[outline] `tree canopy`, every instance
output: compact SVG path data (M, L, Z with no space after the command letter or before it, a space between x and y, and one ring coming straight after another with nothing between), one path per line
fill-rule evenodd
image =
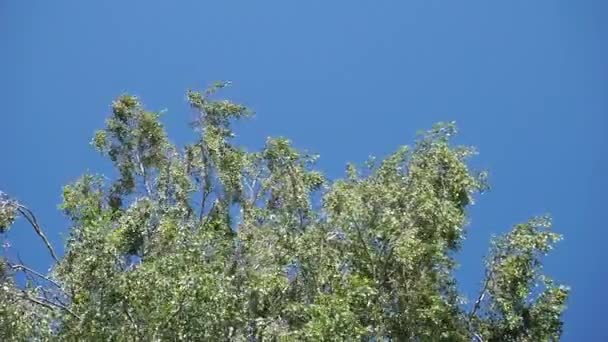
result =
M61 208L71 223L63 255L56 254L33 211L16 199L0 192L0 235L4 240L15 219L22 218L35 230L54 263L49 273L42 273L6 256L0 260L0 341L473 341L559 341L568 289L542 273L542 258L561 237L551 230L548 217L534 218L493 239L486 261L486 270L476 297L467 299L459 292L454 274L456 254L461 247L473 198L487 188L485 173L472 171L466 162L475 150L450 143L457 129L453 123L439 124L421 135L412 147L401 147L382 161L371 159L364 165L347 165L345 178L331 181L314 169L316 156L296 150L287 138L268 138L262 150L251 152L234 144L232 122L252 115L246 107L216 97L216 92L227 83L219 83L205 91L189 91L186 96L197 118L191 125L199 135L194 142L180 149L171 143L156 112L145 109L136 96L123 95L113 102L105 128L95 134L91 144L114 164L118 177L110 181L101 175L89 174L64 187Z

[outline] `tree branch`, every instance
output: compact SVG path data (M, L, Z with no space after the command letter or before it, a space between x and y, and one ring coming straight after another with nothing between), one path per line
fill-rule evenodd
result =
M44 233L32 211L26 207L20 204L16 204L18 212L27 220L34 229L37 234L43 241L51 256L56 263L60 262L50 242Z
M9 262L9 265L12 269L27 272L45 280L54 285L58 288L64 292L66 292L65 291L60 284L39 272L36 271L22 264L10 264Z
M210 168L208 164L208 160L206 150L203 139L201 137L200 145L201 159L202 167L200 168L201 172L201 189L202 193L201 206L199 216L199 223L203 223L205 207L208 196L211 190L211 186L208 182L209 180L209 176ZM206 173L203 176L202 172Z
M143 164L142 158L141 157L141 153L140 149L139 149L135 151L135 158L139 168L147 195L151 198L152 195L152 191L148 181L148 177L147 172Z
M473 317L479 309L485 297L491 281L492 279L492 275L495 265L500 259L500 257L495 255L493 258L486 271L485 280L480 293L474 305L469 314L469 319L473 318Z
M359 224L359 223L353 220L354 225L357 233L357 237L359 241L362 246L367 258L370 263L372 269L371 270L371 275L375 277L376 273L375 264L374 260L369 250L368 245L366 241L363 237L362 229Z
M478 342L484 342L483 338L479 335L481 334L475 333L473 333L473 335L477 341Z
M482 287L482 289L477 299L474 304L473 308L469 314L469 318L472 318L478 310L480 308L481 304L485 298L489 284L491 277L489 274L486 277L486 278Z
M474 331L472 318L475 316L486 296L490 283L495 265L499 260L499 256L495 255L493 258L486 271L485 281L484 282L480 293L474 304L474 305L469 314L469 328L475 339L479 342L484 342L484 341L480 334Z
M59 309L64 311L68 313L74 317L80 320L82 318L75 313L69 308L59 303L56 303L47 299L39 297L33 297L28 294L24 291L21 292L21 298L25 299L33 303L47 308L52 310Z
M201 206L199 216L199 222L203 222L205 209L206 203L208 196L210 193L210 189L204 186L203 185L202 194Z
M123 309L128 319L132 325L134 327L137 334L137 335L141 336L141 332L139 326L130 312L127 304L126 301L123 301Z

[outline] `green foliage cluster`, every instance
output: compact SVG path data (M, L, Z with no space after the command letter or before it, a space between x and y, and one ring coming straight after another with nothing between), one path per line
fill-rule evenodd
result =
M331 182L313 168L316 156L300 152L285 138L269 138L261 151L250 153L234 144L231 122L251 115L245 107L225 100L215 100L213 94L227 84L219 83L205 92L188 91L188 101L198 117L191 125L200 134L195 142L180 150L169 142L157 113L147 111L135 96L123 95L114 102L106 127L95 134L92 145L113 163L119 175L113 183L90 173L64 188L62 210L72 223L64 254L46 275L9 260L1 261L0 294L0 340L7 341L435 341L558 341L568 288L557 285L541 272L541 259L560 237L549 230L549 220L541 218L519 225L493 242L479 295L468 304L458 292L453 273L467 222L467 210L475 194L487 188L485 174L470 171L466 160L475 152L468 147L451 146L450 137L457 133L454 124L440 124L422 135L413 147L402 147L379 163L371 159L364 167L348 166L345 178ZM0 232L6 231L23 206L3 195L0 199ZM13 272L25 272L29 279L25 287L12 279Z

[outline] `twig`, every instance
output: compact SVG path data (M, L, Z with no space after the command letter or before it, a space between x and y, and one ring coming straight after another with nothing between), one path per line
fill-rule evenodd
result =
M199 217L199 222L202 222L204 218L204 214L206 203L208 196L210 193L210 189L205 186L203 186L202 192L202 196L200 212Z
M20 270L26 272L28 272L36 276L45 280L54 285L61 290L65 292L60 284L39 272L36 271L22 264L9 264L10 267L15 270Z
M371 273L374 277L376 274L374 260L369 250L367 243L363 237L362 233L362 229L358 223L359 222L353 221L357 234L357 238L358 238L369 261L372 269L371 268Z
M487 275L486 280L485 278L484 284L480 293L477 299L474 304L473 308L469 314L469 318L472 318L480 307L486 295L489 284L491 278L490 275Z
M127 317L135 329L138 335L141 335L140 329L134 318L129 310L128 305L124 300L123 303L123 309L125 312L127 316Z
M210 169L208 164L208 160L206 150L202 139L201 137L200 147L202 167L201 168L201 189L202 193L201 206L199 216L199 222L202 223L204 218L204 214L206 202L208 196L210 192L210 184L208 184L208 180ZM203 176L202 172L206 173Z
M494 270L496 263L501 259L496 254L493 258L486 271L485 280L480 293L469 315L470 320L474 316L478 309L480 308L481 304L485 298L488 288L492 279L492 274Z
M254 207L256 203L259 198L260 195L263 191L263 182L260 178L262 175L262 170L261 168L253 178L253 182L251 186L252 192L252 204ZM260 181L259 185L257 184L258 180ZM258 187L256 190L256 185L258 185Z
M209 217L213 214L214 214L217 209L217 208L220 204L220 200L216 198L211 207L206 218L208 223ZM204 216L203 218L203 222L205 220Z
M36 283L36 282L33 275L26 272L24 272L25 278L33 284ZM19 262L19 263L24 264L23 260L22 260L19 252L17 252L16 255L16 257ZM6 264L8 266L12 269L10 262L7 261Z
M488 266L486 273L485 280L482 287L481 291L477 299L474 304L474 305L469 314L469 326L470 330L473 330L473 322L472 320L476 313L479 309L486 296L490 283L495 265L499 260L499 256L494 256L492 262ZM483 338L482 338L478 332L472 331L473 335L478 342L484 342Z
M152 197L152 193L151 188L148 181L147 173L140 156L140 152L138 150L136 154L135 153L136 161L139 166L140 172L142 173L142 177L143 181L148 197Z
M68 307L58 303L48 300L44 298L36 297L32 297L23 290L21 297L31 302L36 304L47 308L52 310L56 309L60 309L68 313L77 319L81 319L81 317L75 313L70 309Z
M17 209L20 214L27 220L34 229L38 236L42 239L50 253L53 259L56 263L60 262L50 242L46 236L43 232L42 229L38 223L36 218L32 211L26 207L20 204L17 204Z
M484 342L483 338L477 333L473 333L473 335L477 341L478 342Z

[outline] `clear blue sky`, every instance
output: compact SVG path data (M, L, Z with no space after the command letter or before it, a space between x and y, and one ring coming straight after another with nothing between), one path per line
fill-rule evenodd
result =
M235 86L224 94L255 109L257 117L241 126L239 140L252 149L260 147L268 135L286 135L298 146L321 154L320 166L331 178L341 176L347 161L363 162L370 154L383 156L400 145L411 143L417 131L444 120L456 120L462 133L458 141L477 146L480 152L473 165L490 170L493 191L480 197L472 210L469 237L459 258L463 265L458 274L463 290L473 296L482 275L481 262L491 235L503 232L511 225L538 214L552 213L556 229L566 237L547 261L547 272L574 288L566 316L565 337L567 341L607 341L606 317L608 273L605 265L608 211L605 207L608 135L608 0L549 1L541 0L486 1L440 1L436 0L384 1L35 1L0 0L0 188L35 209L55 242L60 244L68 226L57 209L61 187L87 170L108 172L110 166L87 146L94 130L103 126L112 98L125 91L139 95L151 110L168 109L165 120L175 142L183 143L191 137L186 124L192 118L183 94L187 88L201 88L215 80L232 80ZM26 261L44 269L50 261L23 228L10 232L15 247Z

